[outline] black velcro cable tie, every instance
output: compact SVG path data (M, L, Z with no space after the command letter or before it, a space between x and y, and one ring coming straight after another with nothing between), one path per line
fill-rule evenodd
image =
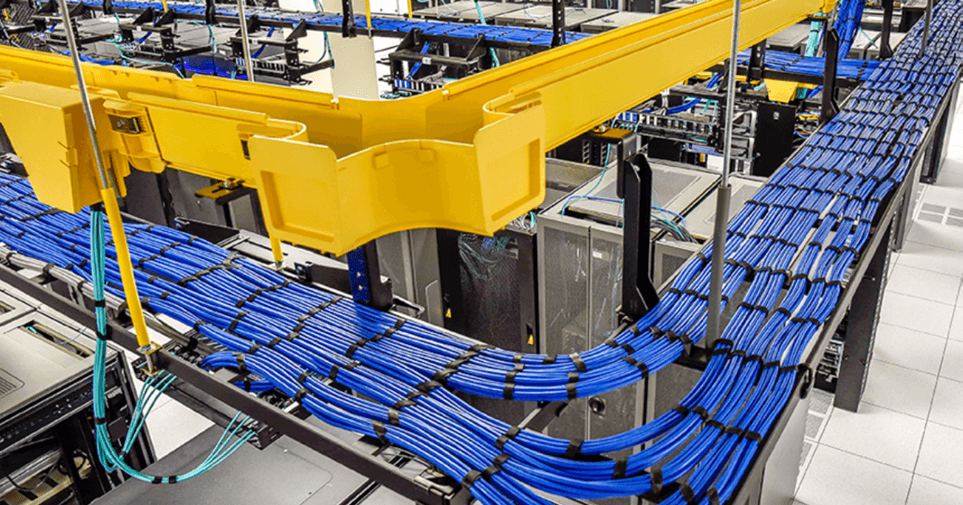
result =
M748 440L758 442L762 440L762 436L756 432L745 430L740 438L744 438Z
M651 487L651 491L650 491L653 495L657 495L661 494L662 488L662 472L661 468L653 468L650 472Z
M642 331L638 328L636 324L630 324L628 329L629 329L632 334L636 337L642 334Z
M300 403L303 399L309 392L307 388L300 388L295 394L293 398L295 402L296 402Z
M842 285L842 281L840 280L833 280L826 283L826 287L840 286Z
M649 330L652 334L654 339L657 338L661 337L664 333L659 328L655 326L650 326Z
M691 409L691 412L696 414L700 416L704 422L708 421L710 418L708 411L703 407L697 405Z
M686 416L690 413L690 409L689 409L683 405L679 404L674 407L671 410L675 411L681 414L683 417Z
M437 388L443 386L436 381L430 380L421 383L415 386L416 389L426 394Z
M627 458L622 458L617 459L614 463L613 476L613 480L621 479L626 476L627 464Z
M713 487L706 492L706 496L709 500L710 505L719 505L720 503L718 493L716 489Z
M393 408L389 408L387 414L389 424L396 426L400 426L400 412Z
M761 365L763 362L763 357L759 355L749 355L744 358L744 362L747 363L754 362L752 361L759 362Z
M636 349L629 344L625 343L620 346L628 355L633 355L636 351Z
M423 392L416 390L415 391L411 391L404 396L408 400L413 400L421 396L425 396L427 395Z
M482 476L482 473L477 470L470 470L462 480L462 484L466 489L470 489L475 482Z
M153 484L159 484L163 483L164 479L163 477L158 476L154 476L154 477L151 482Z
M683 292L674 287L671 287L666 291L671 294L681 295L682 293Z
M361 365L361 362L357 361L358 360L354 360L350 362L344 367L343 366L344 369L350 371L357 367Z
M362 337L348 348L345 354L346 357L350 359L353 358L354 353L360 348L364 346L369 340L366 338Z
M770 361L763 364L762 365L760 370L762 371L767 369L776 367L777 368L781 366L781 361L777 360L773 360L775 361Z
M508 384L513 384L515 380L515 376L517 375L517 371L512 370L506 373L505 379L505 383Z
M524 370L525 368L525 364L519 363L515 363L514 366L514 371L516 372L520 372Z
M612 348L616 348L620 346L619 345L614 335L609 337L602 343Z
M729 346L729 348L733 347L734 343L732 340L719 338L715 341L714 348L717 350L721 348L721 346L725 345Z
M332 365L331 370L328 376L330 380L335 381L337 380L337 377L340 370L340 367L336 365Z
M249 348L250 349L246 352L249 354L254 354L258 351L257 350L264 346L256 342Z
M731 348L727 348L717 347L712 351L711 355L713 356L726 354L730 354Z
M402 399L395 403L391 408L400 411L404 408L417 405L417 403L409 399Z
M170 484L175 484L177 481L177 477L176 475L172 475L168 477L167 478L167 483Z
M267 345L267 347L272 349L278 344L282 341L285 340L281 337L276 337L270 341Z
M302 385L303 385L306 380L311 376L309 375L306 371L301 373L297 379L297 382Z
M786 372L790 372L790 371L794 373L798 372L798 368L797 366L793 366L789 365L791 366L783 366L779 368L779 374L782 374Z
M171 291L169 291L165 290L160 296L159 298L162 300L166 300L169 296L173 294Z
M566 384L565 389L566 387L567 397L569 400L573 400L577 398L577 393L576 389L578 384L570 382Z
M584 372L588 371L588 369L584 362L577 352L569 355L569 357L572 361L576 368L577 372Z
M747 351L743 350L730 349L729 355L732 357L738 357L743 358L746 356L746 352Z
M240 311L236 317L232 321L228 328L227 332L233 333L240 322L244 317L248 315L248 311Z
M643 380L647 378L649 374L649 370L646 364L642 362L637 360L631 356L624 356L622 360L637 368L642 372L642 376Z
M738 438L742 438L745 434L745 430L742 429L734 426L732 426L725 430L725 433L729 435L734 435Z
M518 352L520 353L516 353L513 357L513 363L520 363L522 358L526 355L526 354Z
M481 474L481 478L487 481L496 473L501 470L501 467L493 464L486 468Z
M579 380L579 372L569 372L568 375L568 382L571 383L577 383Z
M788 309L784 307L780 307L774 312L778 313L783 314L788 318L792 318L792 312Z
M450 376L457 372L457 369L444 368L439 370L432 376L431 380L437 382L441 384L446 384Z
M721 432L725 432L726 428L722 423L714 419L711 419L705 423L707 427L715 428L719 430Z
M94 308L105 308L106 306L106 300L104 299L97 299L99 300L94 300L93 304Z
M237 368L240 374L247 373L247 368L245 362L245 354L241 353L234 353L237 361Z
M557 356L555 355L551 355L549 356L545 356L547 357L543 360L543 364L550 365L550 364L554 364L556 362Z
M683 498L688 505L694 505L696 502L696 496L690 485L686 482L682 482L680 485L679 490Z
M492 349L495 347L488 344L486 344L480 343L482 344L477 344L470 347L468 351L478 354L485 350Z
M377 437L382 443L387 444L388 440L386 436L387 432L387 429L383 422L377 421L372 421L372 428L375 433Z
M581 447L584 441L580 439L572 439L569 444L565 451L564 456L568 458L574 458L581 455Z
M107 419L104 417L95 417L94 416L93 421L95 425L102 425L107 423Z
M494 446L497 450L501 451L507 442L514 439L517 434L521 432L521 428L516 426L512 426L507 432L498 438L495 443Z

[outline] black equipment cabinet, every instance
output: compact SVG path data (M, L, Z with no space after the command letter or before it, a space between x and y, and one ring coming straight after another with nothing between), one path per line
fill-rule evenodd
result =
M84 359L85 366L63 374L49 385L32 384L31 379L19 380L13 371L7 373L19 390L29 390L36 386L36 393L25 400L6 404L0 414L0 470L5 475L18 475L19 490L9 491L14 502L21 497L31 499L30 503L70 503L89 504L122 483L127 478L118 472L107 472L98 462L93 418L92 397L92 355ZM107 415L108 430L115 447L119 447L126 433L128 421L136 403L136 395L123 352L111 350L108 357L106 377ZM156 459L145 428L127 456L127 462L136 469L144 469ZM93 345L93 339L82 336L77 341L88 347ZM0 358L0 365L7 369L5 360ZM32 359L25 355L11 359ZM9 334L3 334L0 338L9 338ZM51 346L51 352L61 352ZM49 368L51 374L60 373Z
M437 230L439 268L445 328L452 331L506 350L528 353L538 353L536 334L537 314L536 244L535 231L510 226L489 237L449 230ZM469 401L477 407L507 422L519 422L530 409L524 403L474 397Z

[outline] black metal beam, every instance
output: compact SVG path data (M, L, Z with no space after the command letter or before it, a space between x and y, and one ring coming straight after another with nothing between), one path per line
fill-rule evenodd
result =
M182 359L162 348L155 353L156 363L162 368L210 395L268 425L310 448L329 457L352 470L375 479L382 484L409 499L425 505L449 505L449 499L417 483L399 469L298 418L291 415ZM0 280L43 302L47 306L82 325L92 328L97 327L94 314L51 290L23 277L7 266L0 264ZM108 338L119 345L134 352L138 349L136 336L111 320L108 324Z
M893 53L890 40L892 29L892 22L894 11L894 0L880 0L884 11L882 30L879 47L879 59L884 60L890 58Z
M836 77L838 66L838 53L840 42L840 37L837 31L833 28L827 27L824 38L825 58L825 64L823 80L822 103L822 110L820 116L820 124L824 125L837 115L840 109L837 100L837 81Z
M566 33L565 18L565 0L552 0L552 30L553 34L552 38L551 47L556 47L565 44Z

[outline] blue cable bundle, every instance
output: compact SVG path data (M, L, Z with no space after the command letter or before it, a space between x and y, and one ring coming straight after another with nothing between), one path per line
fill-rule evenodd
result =
M601 394L634 383L681 357L687 345L701 341L705 333L711 245L686 264L655 310L598 348L567 356L528 355L478 345L415 321L404 320L299 284L197 238L160 226L131 226L128 231L138 285L149 309L195 327L200 333L231 350L206 357L203 367L245 369L256 375L252 390L278 389L333 426L385 440L415 453L466 485L478 500L487 504L548 503L528 488L581 500L659 492L671 483L680 487L665 500L670 504L724 502L731 497L792 391L806 346L839 303L845 276L866 244L881 203L906 176L921 139L963 66L963 7L960 0L944 0L936 10L927 51L920 58L921 28L916 26L893 58L881 64L851 96L842 112L809 140L738 213L728 227L724 289L725 303L739 303L698 383L675 408L650 423L613 436L591 440L563 440L510 426L470 407L449 389L487 397L534 401L564 400ZM89 262L92 241L80 231L103 220L87 211L74 215L51 211L31 197L27 181L4 176L0 188L0 239L10 248L92 279L100 267ZM106 246L104 290L123 297L113 247ZM362 400L329 385L327 378L374 401ZM632 455L611 460L603 455L638 448ZM736 300L736 291L752 276L747 293Z
M405 33L417 28L430 35L447 35L458 38L473 40L482 35L491 40L517 42L545 46L551 45L552 30L486 25L481 27L460 23L401 20L391 17L374 17L372 19L372 29ZM338 14L327 14L319 12L299 12L260 8L247 8L244 13L249 17L257 15L261 20L285 22L295 25L302 21L314 26L341 26L343 18ZM133 9L140 12L152 6L156 12L165 12L164 6L159 2L129 1L114 1L113 6L118 9ZM204 4L170 1L166 6L177 13L203 16L205 9ZM223 5L216 9L217 15L237 17L237 8ZM565 41L575 42L591 35L566 31ZM361 28L367 28L367 19L363 15L355 18L356 25ZM100 7L104 0L92 0L84 3L92 7ZM78 4L79 0L68 0L68 4ZM470 27L476 29L466 31Z

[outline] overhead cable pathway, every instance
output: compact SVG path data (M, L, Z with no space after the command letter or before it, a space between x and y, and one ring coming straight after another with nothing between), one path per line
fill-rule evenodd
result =
M919 145L963 67L963 1L943 0L935 12L924 49L922 26L915 27L892 59L885 61L849 99L840 114L812 137L729 223L723 300L739 306L714 347L701 380L676 408L635 430L596 440L562 440L507 425L474 410L449 389L481 396L536 401L566 400L593 395L635 383L681 357L705 333L710 244L683 268L654 310L600 347L568 356L523 355L476 344L412 320L405 320L290 281L276 273L181 232L158 226L128 226L130 253L146 308L182 321L232 351L210 355L202 364L211 369L226 367L248 370L260 378L246 386L254 391L277 387L329 424L390 442L420 455L469 488L471 494L485 504L551 503L530 488L582 500L642 494L673 505L726 503L732 497L806 369L799 367L805 350L821 326L837 311L849 272L875 233L883 208L907 176ZM123 298L113 245L106 245L106 271L91 270L88 210L69 215L36 202L27 181L5 176L0 191L0 239L16 254L34 257L92 281L105 274L107 293ZM370 402L347 394L321 380L329 378L376 401ZM629 457L610 459L603 455L649 443ZM750 289L739 299L735 292L747 281Z
M725 59L732 21L730 2L713 0L629 26L604 33L477 74L415 97L389 101L369 101L274 86L198 76L189 81L167 73L86 64L84 70L98 122L99 143L121 183L128 166L155 173L170 167L222 180L232 179L258 190L270 237L341 255L385 234L405 229L439 227L489 235L538 205L544 198L544 153L681 81ZM88 149L78 117L74 74L69 58L6 47L0 49L0 64L6 73L0 77L0 116L26 165L64 168L32 181L42 201L71 212L99 200ZM831 9L832 0L750 0L743 4L741 39L746 48L817 12ZM29 125L6 120L22 114L49 119ZM313 212L312 203L325 200L328 212ZM76 192L62 192L64 180L70 180Z

